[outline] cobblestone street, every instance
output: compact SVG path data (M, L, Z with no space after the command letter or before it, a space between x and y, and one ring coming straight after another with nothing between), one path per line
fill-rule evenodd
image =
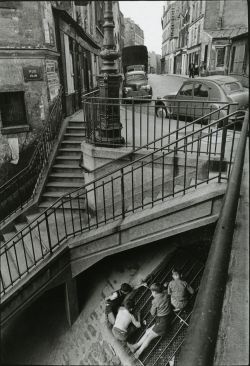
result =
M168 254L169 248L164 242L155 246L150 246L128 252L105 260L98 264L81 276L79 276L78 285L79 300L81 309L81 313L71 328L67 325L64 306L64 295L62 287L52 290L43 296L34 304L18 316L2 334L2 364L18 364L71 365L129 365L129 358L123 350L110 334L105 323L104 310L105 303L104 298L117 288L125 281L135 285L139 283L141 279L146 277L162 260Z

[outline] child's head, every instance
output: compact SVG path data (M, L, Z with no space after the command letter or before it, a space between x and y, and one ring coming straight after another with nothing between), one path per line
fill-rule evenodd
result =
M158 294L162 293L163 289L162 285L159 283L153 283L150 287L151 293L152 291L152 296L154 297Z
M131 313L135 312L134 311L135 305L134 301L130 298L128 296L128 298L124 300L124 307Z
M181 274L179 270L175 269L173 269L172 272L172 276L174 280L179 279L181 278Z
M124 283L122 284L120 289L123 294L127 294L131 292L132 291L132 287L127 283Z

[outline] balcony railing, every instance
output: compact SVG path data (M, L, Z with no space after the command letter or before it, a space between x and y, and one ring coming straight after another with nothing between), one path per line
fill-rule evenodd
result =
M61 89L56 99L48 118L41 133L37 139L36 143L36 147L28 165L12 178L0 187L0 222L7 219L12 214L34 200L36 189L42 177L44 169L48 161L54 142L58 135L62 120L62 112L61 99L62 91Z

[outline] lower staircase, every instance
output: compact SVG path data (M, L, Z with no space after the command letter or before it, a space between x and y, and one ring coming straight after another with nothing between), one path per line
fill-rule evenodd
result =
M168 333L164 336L155 339L141 355L138 360L134 358L135 364L149 366L155 366L178 365L178 358L181 348L189 323L191 316L196 294L197 293L205 264L208 250L205 245L197 245L183 249L181 248L176 250L171 257L161 263L156 269L147 279L148 286L155 282L159 282L162 284L172 281L172 274L171 272L174 267L180 269L184 279L192 286L195 291L194 295L190 296L189 302L186 308L177 313L173 313L173 318ZM141 322L145 324L134 332L128 341L133 344L139 341L146 329L150 327L154 322L154 318L150 313L151 303L152 299L151 292L148 288L141 286L135 291L133 296L136 304L136 312L141 313ZM126 347L127 352L133 357L133 353Z

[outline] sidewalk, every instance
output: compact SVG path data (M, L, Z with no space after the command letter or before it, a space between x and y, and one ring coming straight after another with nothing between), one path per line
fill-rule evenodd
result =
M234 365L242 366L248 364L249 358L249 160L248 141L247 143L243 172L239 205L238 209L232 246L231 257L228 273L228 280L224 300L222 312L222 316L219 329L214 364L215 366Z

